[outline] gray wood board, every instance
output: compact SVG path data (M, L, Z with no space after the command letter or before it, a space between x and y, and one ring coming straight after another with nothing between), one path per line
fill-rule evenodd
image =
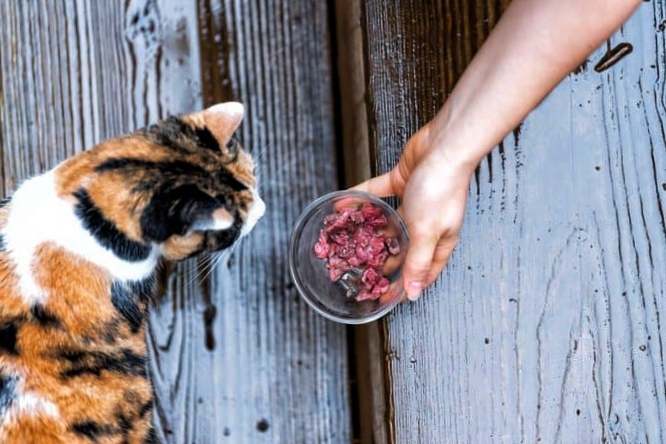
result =
M632 43L634 51L601 74L592 69L606 51L605 45L590 56L588 63L572 74L509 136L481 164L472 183L462 239L442 277L417 304L404 304L387 317L386 349L391 403L391 443L503 442L582 443L666 443L666 369L664 361L665 332L666 242L664 207L666 184L666 145L664 129L664 78L666 59L663 25L666 18L662 2L645 2L634 17L609 42L611 48L621 42ZM395 2L367 1L365 7L371 132L379 172L392 168L407 138L435 113L497 12L495 3L448 1L434 10L430 2L404 0Z
M337 91L339 95L340 113L341 144L344 169L344 186L352 186L370 177L370 152L369 145L366 98L367 97L363 43L365 33L362 26L363 0L336 0L334 4L336 32L335 39L336 47L334 52L337 64ZM354 418L354 443L365 444L386 442L387 438L386 416L387 408L384 374L384 363L381 358L383 351L382 337L380 333L381 323L374 322L369 324L350 327L350 344L353 344L353 358L350 364L351 400L356 414Z
M289 278L286 249L290 228L307 202L338 186L334 135L328 19L326 3L305 1L289 2L266 1L242 2L203 0L199 2L201 54L204 102L208 104L233 98L246 104L247 117L237 137L260 158L261 192L267 204L267 215L224 266L218 267L210 285L218 320L215 325L216 352L211 357L209 373L216 373L215 379L199 374L201 392L210 390L204 383L210 381L215 394L208 411L200 412L205 416L216 415L209 436L218 436L226 426L232 443L348 443L350 433L346 329L322 319L300 300Z
M338 186L334 140L327 5L313 2L242 2L147 0L108 2L73 0L30 2L14 0L0 2L0 113L3 185L7 194L24 178L46 170L67 157L113 135L127 132L171 113L188 112L217 101L233 99L245 102L248 116L238 135L250 150L261 153L262 189L269 211L251 235L207 277L207 264L192 261L169 268L162 276L161 296L152 313L149 340L159 416L156 422L161 434L172 443L250 443L347 442L350 434L346 329L323 320L300 302L287 274L286 244L290 228L301 209L313 198Z

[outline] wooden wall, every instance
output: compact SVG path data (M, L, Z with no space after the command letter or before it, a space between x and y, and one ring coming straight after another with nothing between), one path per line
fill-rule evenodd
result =
M315 197L338 187L337 157L335 148L329 17L326 3L305 1L156 0L97 1L89 0L0 1L0 107L2 192L9 193L24 177L47 170L61 160L108 137L138 128L170 113L188 112L222 100L239 100L246 104L247 116L239 135L245 145L261 158L262 188L268 213L248 239L207 278L204 263L190 262L170 268L164 275L161 298L153 310L149 340L154 356L152 367L158 398L158 430L171 443L346 443L351 435L346 328L321 319L299 300L287 274L286 245L290 227L303 207Z
M386 409L384 416L374 416L373 436L377 442L406 443L601 443L666 443L666 333L663 326L666 303L666 231L663 212L666 199L666 144L664 132L665 14L661 1L645 2L635 16L609 42L610 49L625 41L633 45L633 52L602 73L593 69L608 48L599 48L580 69L571 75L508 137L481 164L472 183L462 239L442 277L417 304L403 304L380 325L381 349L375 356L385 368L387 399L376 400L374 409ZM392 2L369 0L362 2L369 141L375 174L394 166L408 137L434 115L507 2L400 0Z

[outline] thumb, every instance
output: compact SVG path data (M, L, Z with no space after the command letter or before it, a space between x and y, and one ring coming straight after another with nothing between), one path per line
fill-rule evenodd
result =
M431 266L436 245L436 241L427 235L414 234L410 242L403 269L403 283L408 299L413 301L417 300L424 286Z
M381 175L367 180L351 188L352 190L364 191L379 197L384 197L396 195L396 192L393 188L391 177L392 172L388 172Z

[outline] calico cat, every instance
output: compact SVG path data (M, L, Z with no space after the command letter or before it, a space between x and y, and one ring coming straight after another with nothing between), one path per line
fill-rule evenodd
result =
M48 172L24 182L0 209L0 444L158 443L152 427L153 397L147 366L145 335L147 309L153 293L155 270L161 260L177 261L199 254L224 250L250 231L264 212L265 206L258 194L253 161L232 136L243 118L243 106L230 101L193 114L171 118L128 135L111 139L77 155Z

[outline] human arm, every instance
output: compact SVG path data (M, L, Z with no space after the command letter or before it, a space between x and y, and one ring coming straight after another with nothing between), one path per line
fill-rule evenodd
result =
M399 195L402 199L401 210L410 233L410 245L403 272L403 283L410 299L415 299L424 287L431 284L441 272L458 240L471 176L478 163L569 73L625 21L642 1L638 0L514 0L507 9L487 40L467 68L439 113L410 139L397 166L388 173L371 179L355 187L380 196Z

